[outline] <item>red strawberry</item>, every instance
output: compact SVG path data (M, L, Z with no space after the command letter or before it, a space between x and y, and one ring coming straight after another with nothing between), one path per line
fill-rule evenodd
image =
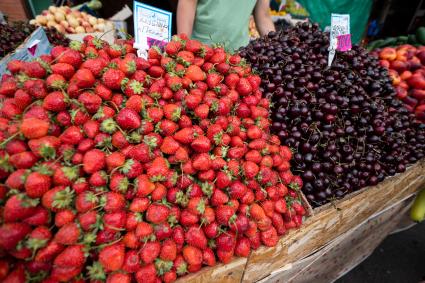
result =
M25 137L29 139L40 138L44 136L48 133L49 126L49 122L35 118L24 118L22 122L20 129L22 133Z
M93 86L95 82L95 78L93 74L90 70L86 69L80 69L78 70L77 70L71 79L71 82L77 86L79 88L89 88Z
M61 227L55 235L55 241L61 244L66 245L72 245L76 243L77 242L80 235L80 230L77 225L76 223L69 223Z
M7 201L4 207L3 213L3 217L5 222L9 222L18 221L26 218L34 214L36 211L37 200L32 200L34 199L29 198L24 194L18 194L10 197Z
M196 152L201 153L205 153L211 150L211 143L209 139L207 137L203 136L197 136L191 144L191 146Z
M50 93L44 98L43 103L43 107L47 110L57 112L65 110L67 106L67 104L65 100L65 95L60 91L55 91Z
M239 239L238 240L235 247L235 255L242 257L248 257L251 249L250 242L247 238L243 237Z
M142 247L140 251L140 257L145 264L148 264L154 262L157 257L159 256L161 249L161 245L159 242L155 241L153 242L146 242Z
M198 81L202 81L205 80L206 76L205 74L199 66L193 65L191 65L187 68L185 76L194 82Z
M77 51L67 48L64 52L57 56L57 61L60 63L66 63L72 65L75 69L79 68L82 62L82 58L81 54Z
M127 108L123 108L118 114L116 118L118 125L124 129L134 129L139 128L141 124L141 120L139 114L135 111L131 109Z
M276 229L274 227L270 227L268 230L264 231L261 232L261 241L265 246L272 247L277 245L279 239L277 233Z
M104 247L99 253L99 260L100 264L104 267L106 271L115 271L120 269L124 263L125 249L124 245L121 243L117 243L112 245Z
M24 73L30 77L35 78L41 78L45 77L46 73L46 71L45 69L40 62L34 61L32 62L26 62L23 67L23 69Z
M155 266L153 263L140 267L139 269L135 275L135 276L137 283L153 283L157 282L157 278L159 280L156 275L156 271Z
M166 206L159 204L151 204L148 209L146 213L146 217L147 221L151 222L155 224L159 224L167 220L168 214L169 216L169 210Z
M186 231L185 236L186 243L187 243L192 246L196 247L202 250L206 248L207 246L207 239L202 229L198 227L192 226Z
M1 226L0 227L0 247L7 250L13 249L18 243L20 241L31 231L31 229L29 225L24 223L6 223Z
M50 189L51 184L51 180L49 176L42 174L38 172L32 172L27 176L25 184L25 189L28 196L32 198L38 198L42 196L46 192Z
M105 153L100 150L96 149L94 149L85 153L83 159L83 168L86 173L91 173L91 174L104 168L106 162L105 159L106 158Z
M184 247L182 252L185 260L188 264L197 266L198 265L202 264L203 257L202 252L201 250L195 247L189 245Z
M234 213L234 209L231 207L227 205L221 205L216 208L216 219L219 224L225 225L229 225L229 221L233 223L235 221L236 217L236 216Z
M102 81L105 86L113 90L117 90L121 89L121 84L124 78L125 78L125 74L120 70L114 69L109 69L103 74L102 79Z
M175 242L171 239L166 239L162 244L161 251L159 256L162 260L167 261L174 261L177 255L177 247Z
M165 137L161 146L160 149L163 153L169 154L173 154L177 152L177 151L180 147L180 144L171 137L167 136L168 137Z

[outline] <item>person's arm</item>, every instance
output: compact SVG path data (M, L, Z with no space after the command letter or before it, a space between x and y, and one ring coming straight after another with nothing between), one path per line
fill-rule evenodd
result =
M179 34L184 33L189 37L191 37L192 33L195 16L196 12L197 0L180 0L178 1L177 12L177 33Z
M257 0L257 2L254 9L254 18L256 26L261 36L268 34L271 31L275 31L275 27L271 18L269 11L269 5L270 1L268 0Z

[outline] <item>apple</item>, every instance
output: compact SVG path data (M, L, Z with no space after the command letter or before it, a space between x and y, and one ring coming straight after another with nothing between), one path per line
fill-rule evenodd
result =
M425 78L422 72L415 72L407 81L409 85L410 86L415 89L425 89Z

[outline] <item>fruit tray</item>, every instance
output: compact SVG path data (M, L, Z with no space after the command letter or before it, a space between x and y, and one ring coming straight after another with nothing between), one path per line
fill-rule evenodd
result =
M402 200L420 190L425 184L425 158L402 173L387 179L376 186L366 188L348 195L342 199L315 209L312 216L308 218L300 229L292 231L282 238L276 247L271 248L261 247L246 258L238 258L226 265L221 264L213 268L205 268L199 272L181 278L178 282L188 282L192 283L199 282L256 282L276 272L284 272L285 268L289 268L292 264L319 251L329 243L340 236L396 202Z

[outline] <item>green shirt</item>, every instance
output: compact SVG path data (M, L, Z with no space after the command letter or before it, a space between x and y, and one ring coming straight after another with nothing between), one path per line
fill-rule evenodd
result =
M219 43L224 44L225 48L230 51L236 50L242 46L246 46L249 42L249 18L256 4L256 0L198 0L194 24L192 38L208 44Z

